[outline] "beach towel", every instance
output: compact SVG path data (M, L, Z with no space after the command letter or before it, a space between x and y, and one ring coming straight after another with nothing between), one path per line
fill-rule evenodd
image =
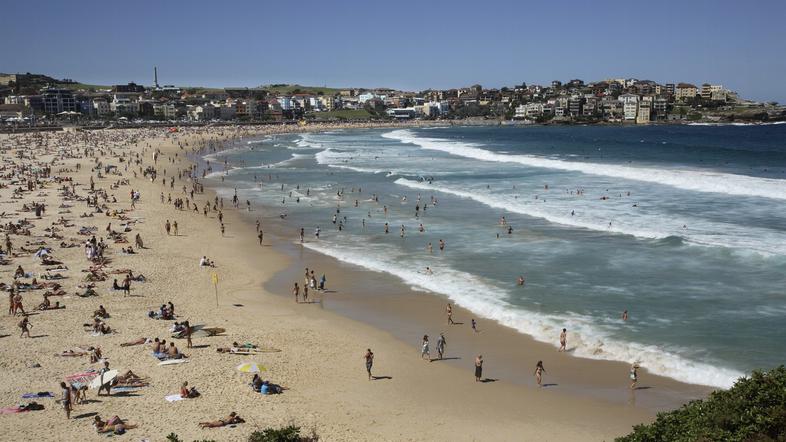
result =
M17 406L16 407L12 407L0 408L0 414L11 414L24 412L28 411Z
M173 402L182 400L185 398L182 398L180 394L173 394L165 397L165 399L169 402Z
M160 361L165 360L169 357L168 356L166 353L160 353L152 352L151 355Z
M112 387L112 391L115 392L130 392L137 391L141 389L141 387L121 386L114 386L116 387Z
M37 393L26 393L22 395L22 398L28 399L35 398L53 398L54 394L50 392L39 392Z

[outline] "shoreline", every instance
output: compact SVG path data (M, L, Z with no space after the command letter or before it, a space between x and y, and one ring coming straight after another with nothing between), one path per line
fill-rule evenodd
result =
M498 439L606 440L629 432L632 425L654 420L653 411L562 391L558 388L539 389L502 378L496 382L475 384L464 364L471 364L471 359L432 364L419 361L410 343L385 330L318 308L319 304L295 304L283 294L274 294L262 285L284 269L299 273L300 263L270 247L259 247L254 239L254 227L235 210L225 211L226 235L220 235L215 214L188 213L158 201L160 191L184 198L178 187L190 184L190 180L178 178L171 188L122 170L96 180L96 186L117 197L118 203L106 202L108 209L129 209L128 190L140 190L143 196L133 211L130 238L140 232L147 247L133 255L121 255L119 243L110 245L111 268L129 268L146 276L149 282L134 284L130 298L111 292L111 279L97 283L98 297L82 299L71 295L84 275L78 270L88 265L81 247L54 249L55 256L70 267L62 283L68 294L60 300L68 308L32 315L36 340L14 336L17 319L5 315L0 323L5 333L0 357L9 373L0 383L0 398L5 406L20 402L19 396L26 391L57 391L56 384L67 374L98 366L82 359L52 356L76 345L100 345L113 368L141 373L150 379L150 385L137 392L97 397L91 389L88 404L78 406L74 413L88 418L66 420L61 408L51 400L45 401L45 411L14 414L0 417L0 431L10 438L49 440L55 431L61 439L105 440L90 428L91 413L119 416L141 426L129 431L133 438L151 437L156 441L172 431L185 439L243 440L254 429L297 423L306 430L314 427L324 440L459 440ZM157 131L100 132L101 150L93 148L96 160L117 165L117 159L140 153L141 166L152 166L153 150L162 151L157 170L168 169L167 179L178 177L173 171L190 167L183 148L235 137L243 131L220 129L209 132L190 130L171 135ZM174 368L156 366L147 346L119 346L140 336L169 338L169 322L149 319L145 313L168 301L175 303L180 320L227 329L220 337L196 338L192 350L180 339L176 344L190 356L189 363ZM66 237L82 242L73 232L81 226L95 226L99 236L108 222L118 225L117 219L99 214L90 218L79 218L84 203L70 203L74 208L56 208L63 202L55 190L60 186L51 184L11 202L15 208L26 201L46 201L50 210L34 226L30 239L45 238L42 229L61 215L71 219L73 227L59 230ZM51 158L64 143L74 149L73 158L57 161L53 174L73 176L79 193L84 195L91 170L73 171L73 164L93 161L73 148L91 140L83 135L50 135L42 139L37 158ZM237 363L255 359L267 367L264 377L291 389L278 396L260 396L247 386L251 376L235 371ZM95 337L78 329L100 302L112 314L108 321L118 333ZM283 350L251 357L220 354L214 350L233 341L253 342ZM216 419L236 409L248 422L235 428L198 429L195 422ZM202 392L201 398L169 404L162 399L186 380ZM7 279L17 263L38 273L41 265L31 256L22 254L1 270ZM374 372L380 380L368 382L361 357L368 346L376 353ZM165 219L180 222L180 234L171 237L162 231ZM215 269L198 268L198 259L205 254L218 265ZM25 306L30 309L40 298L37 293L25 293ZM330 272L330 286L341 288L341 275ZM450 340L448 355L460 346L461 336ZM217 297L210 280L212 271L219 275ZM212 200L213 192L208 188L196 201ZM499 377L494 361L488 368L488 377ZM325 268L333 264L306 256ZM570 364L584 377L583 366ZM2 151L8 161L16 151ZM562 362L546 366L557 372ZM130 182L113 187L122 178ZM64 166L72 172L56 172ZM616 382L618 374L606 374ZM10 137L0 138L6 146Z
M351 264L296 243L295 227L280 221L273 212L274 208L268 207L269 215L263 218L240 211L241 219L254 229L253 218L261 219L268 239L272 223L274 251L285 255L290 263L264 284L264 288L288 300L292 281L301 282L303 267L313 268L309 263L318 262L320 269L329 268L329 286L339 288L325 296L321 307L385 331L412 348L412 354L417 355L419 338L425 333L435 338L441 330L455 334L456 328L443 322L445 305L449 300L441 294L413 289L405 282L392 275L381 273ZM569 345L566 354L557 353L558 346L543 342L488 318L484 318L454 303L454 313L466 323L473 317L478 319L488 333L496 339L484 339L483 346L476 345L466 336L451 340L453 348L474 348L486 357L504 361L499 368L504 380L521 385L534 386L534 379L527 373L539 358L547 365L561 366L576 359L578 366L561 367L566 369L556 372L555 382L585 397L623 404L631 404L631 396L626 384L629 364L622 361L571 356L573 348ZM718 388L704 385L686 383L675 379L646 372L643 366L650 395L634 399L636 406L652 411L662 411L675 408L691 400L705 397ZM461 361L445 361L450 365L459 367L469 373L471 369L471 352L461 351ZM222 184L210 182L205 186L220 194ZM591 379L576 380L587 371L592 373ZM374 286L374 295L369 296L362 294ZM221 151L209 153L220 157ZM528 358L523 355L538 354Z

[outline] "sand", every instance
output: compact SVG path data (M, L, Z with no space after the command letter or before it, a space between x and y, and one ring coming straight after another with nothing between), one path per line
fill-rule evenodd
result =
M81 156L85 145L98 146L88 158L55 159L52 176L73 176L78 196L88 195L90 175L110 196L106 208L130 210L130 189L139 190L142 198L127 215L137 221L125 235L131 243L138 232L147 247L130 256L119 253L124 244L110 243L105 255L112 260L105 269L130 269L147 277L147 283L133 283L130 297L110 290L113 278L96 283L97 298L73 297L89 265L81 245L90 237L76 234L81 226L97 226L96 237L105 237L108 222L117 231L122 221L102 214L80 219L79 215L89 210L84 201L63 201L57 190L60 185L41 178L42 187L20 193L23 199L11 200L13 187L0 189L4 224L27 218L33 225L30 236L10 235L15 249L30 241L44 241L54 249L52 255L67 266L61 283L68 296L51 298L67 307L30 316L32 339L19 337L19 317L4 315L0 321L1 408L23 403L22 393L44 391L60 394L59 382L67 375L100 366L83 357L58 357L54 354L79 346L100 346L112 369L145 375L151 385L136 391L101 397L89 390L87 404L75 405L70 421L54 399L37 399L46 410L0 416L0 435L5 440L104 440L91 426L94 412L105 418L115 415L140 426L121 437L133 440L163 440L172 431L184 439L245 440L254 429L295 424L318 433L323 440L608 440L630 431L632 425L654 419L655 409L692 395L701 396L709 390L651 376L642 381L663 397L647 401L648 390L637 391L633 400L627 400L627 365L574 358L483 319L483 333L474 337L465 329L450 330L448 356L462 358L432 363L421 360L413 339L427 326L436 331L443 326L443 304L435 297L413 298L409 311L382 295L378 301L359 302L357 283L360 271L309 253L293 256L270 245L290 243L291 239L266 233L265 246L258 246L253 224L225 201L223 237L214 211L203 217L202 206L215 195L209 191L195 196L201 212L181 211L160 200L160 193L189 199L181 190L191 183L177 178L177 171L190 167L184 153L201 141L283 129L193 128L172 134L160 129L2 136L0 146L4 164L2 184L10 184L15 165L51 162L58 147L70 147ZM187 364L159 367L149 345L123 347L119 344L143 337L170 339L170 321L149 320L146 313L171 300L179 320L227 329L222 336L194 338L194 348L187 350L185 340L175 340L178 348L189 356ZM282 282L279 290L270 279L287 268L299 283L305 265L329 273L332 292L320 303L296 304ZM252 376L234 370L242 362L255 362L267 368L262 377L289 388L281 395L263 396L248 387ZM45 269L32 254L23 252L1 267L0 281L10 284L17 265L39 276ZM96 337L82 330L100 303L112 315L106 321L117 333ZM141 154L142 168L153 165L153 149L160 149L157 182L143 178L136 163L127 170L116 155ZM283 351L249 356L216 353L216 347L229 347L233 341L254 343ZM531 354L542 354L548 370L546 381L559 385L540 389L532 384ZM247 421L233 428L199 429L197 422L220 419L234 410ZM202 392L202 397L169 403L164 397L176 393L184 380ZM474 354L482 351L487 362L484 374L495 382L475 383L471 370ZM96 162L118 165L119 174L97 178L88 168ZM58 228L64 239L44 238L45 229L62 216L74 226ZM369 346L375 352L374 381L368 381L362 357ZM23 292L25 310L32 310L41 300L44 289ZM38 220L33 212L20 212L23 203L45 202L47 212ZM178 221L179 236L165 234L165 221ZM199 258L205 255L216 263L216 268L199 268ZM160 184L164 167L167 181L175 174L174 188ZM60 248L58 244L73 238L80 247ZM413 297L391 280L388 289ZM214 272L218 277L217 296L210 278ZM470 313L457 309L456 316L463 319ZM123 178L130 183L109 188ZM17 158L21 151L32 158ZM518 376L512 368L521 365Z

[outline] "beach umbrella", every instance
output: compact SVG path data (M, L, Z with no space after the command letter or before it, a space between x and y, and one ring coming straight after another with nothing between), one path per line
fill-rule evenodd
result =
M258 364L250 362L246 362L248 363L243 363L238 366L237 370L244 373L257 373L261 371L268 371L264 366L259 366Z

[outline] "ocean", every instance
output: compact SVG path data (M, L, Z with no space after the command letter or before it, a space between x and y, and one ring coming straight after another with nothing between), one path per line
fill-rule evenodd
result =
M786 308L786 125L730 126L669 126L633 127L450 127L356 130L274 136L232 143L225 151L204 156L214 168L206 179L228 201L236 190L241 201L266 208L267 220L284 218L296 242L296 229L305 228L307 248L368 270L393 275L417 291L432 293L556 347L561 328L568 328L576 357L638 362L649 371L686 382L724 388L755 369L768 369L784 363ZM527 282L517 285L520 274ZM627 310L628 322L620 317Z

